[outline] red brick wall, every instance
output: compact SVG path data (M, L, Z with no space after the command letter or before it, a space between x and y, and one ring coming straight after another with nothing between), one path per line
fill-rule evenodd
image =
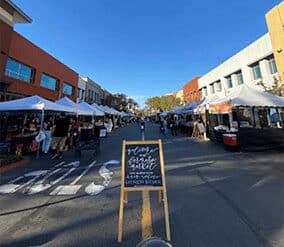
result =
M188 82L183 86L184 100L185 104L189 103L190 102L196 102L200 101L201 96L198 87L198 79L201 77L195 77L195 78ZM196 95L194 98L194 93L196 93Z
M54 101L64 96L61 92L62 90L63 82L67 82L73 86L74 90L73 95L69 97L75 101L77 97L78 74L74 71L38 47L14 31L12 34L11 42L8 54L9 57L35 69L35 75L33 83L28 83L12 78L4 76L4 80L8 80L14 82L8 87L8 92L17 93L25 95L38 95L48 99ZM40 87L40 83L41 75L43 72L59 80L59 86L58 90L51 90L44 88Z
M0 80L1 80L5 66L9 49L12 36L13 32L13 28L1 20L0 21Z

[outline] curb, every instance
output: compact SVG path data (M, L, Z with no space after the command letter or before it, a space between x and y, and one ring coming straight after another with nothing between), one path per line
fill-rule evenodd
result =
M24 158L23 159L23 160L18 161L2 167L0 167L0 174L3 174L10 171L18 168L23 166L27 164L31 161L31 158L30 157L26 157Z

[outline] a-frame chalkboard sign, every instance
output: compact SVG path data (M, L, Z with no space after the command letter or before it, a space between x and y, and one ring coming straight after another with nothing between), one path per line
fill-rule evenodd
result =
M118 242L122 242L123 223L124 205L128 200L128 191L152 191L150 190L158 191L159 201L164 203L164 207L166 231L167 240L170 241L170 231L167 196L164 164L162 144L161 140L155 140L153 141L123 141L122 156L121 181L120 208L119 213L118 236Z

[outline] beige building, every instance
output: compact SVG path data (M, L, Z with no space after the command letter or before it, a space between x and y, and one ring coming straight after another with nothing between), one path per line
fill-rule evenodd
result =
M95 82L89 78L87 77L82 77L81 79L86 82L85 97L85 101L90 104L96 103L96 104L100 105L102 102L103 90L100 85L99 85Z
M266 19L269 32L271 40L273 51L280 81L284 84L284 1L283 1L278 5L276 6L272 9L266 14Z

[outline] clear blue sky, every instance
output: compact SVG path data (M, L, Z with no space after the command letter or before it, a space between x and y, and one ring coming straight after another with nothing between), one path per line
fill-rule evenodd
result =
M135 98L142 106L145 98L177 91L181 89L184 84L195 76L204 74L267 32L265 13L281 1L277 0L247 0L229 1L221 0L217 1L207 0L82 0L78 1L66 0L13 0L21 9L33 19L32 24L17 24L15 30L36 44L76 71L82 76L87 76L94 80L112 93L121 92Z

